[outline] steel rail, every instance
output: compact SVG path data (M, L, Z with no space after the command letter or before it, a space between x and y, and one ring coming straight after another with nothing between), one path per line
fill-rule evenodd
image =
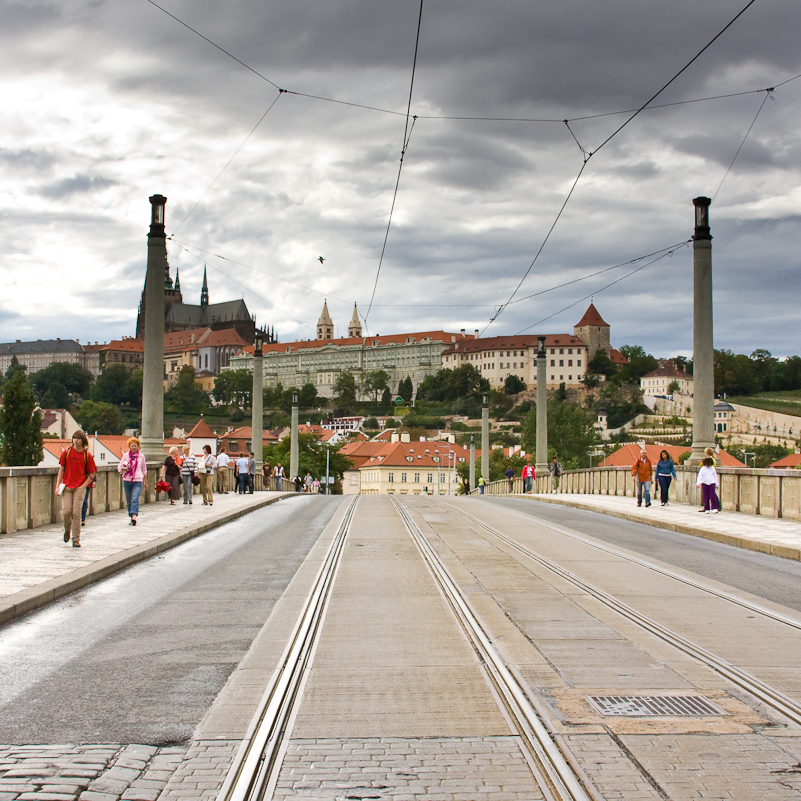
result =
M599 797L587 788L556 745L519 682L501 658L471 607L466 601L445 567L408 512L396 499L391 497L418 550L434 576L446 599L486 667L501 698L520 735L539 768L546 786L541 788L545 794L556 801L595 801Z
M277 759L292 712L300 698L304 674L309 662L326 608L346 539L351 527L358 497L348 507L291 634L281 659L265 692L238 753L217 796L217 801L256 801L263 798L281 764Z
M542 521L534 515L512 509L504 509L508 512L527 521L536 520L537 525L632 563L710 594L793 628L801 630L801 620L780 613L736 595L720 590L671 570L660 566L646 559L625 553L615 546L593 540L550 522Z
M674 631L641 613L606 592L584 580L547 558L526 547L483 521L464 511L448 504L452 510L519 552L590 595L611 609L672 646L702 663L795 723L801 725L801 703L764 681L696 644Z

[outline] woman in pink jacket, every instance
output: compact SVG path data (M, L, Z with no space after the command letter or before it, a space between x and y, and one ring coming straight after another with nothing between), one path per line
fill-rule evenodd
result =
M131 525L136 526L139 509L139 502L146 474L146 460L140 449L140 441L132 436L127 443L129 450L123 457L118 466L118 471L123 477L123 486Z

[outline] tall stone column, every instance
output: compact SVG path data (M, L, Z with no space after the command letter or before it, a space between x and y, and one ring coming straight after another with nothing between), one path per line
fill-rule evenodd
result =
M715 446L714 427L714 365L713 330L712 247L709 222L709 206L712 201L704 196L693 199L695 210L695 230L693 238L694 295L693 318L693 432L692 453L688 463L697 465L703 460L705 448Z
M263 452L263 338L261 332L257 332L255 336L254 358L253 365L252 398L252 449L255 455L257 471L261 471L264 457Z
M167 199L159 194L149 198L151 205L151 223L148 235L148 251L145 286L145 310L141 450L148 463L154 462L161 463L164 459L163 415L165 280L167 269L167 259L165 225L165 206Z
M535 469L538 476L547 476L549 466L548 455L547 414L547 369L546 358L545 337L541 335L538 339L537 366L536 416L536 460Z
M475 461L475 435L471 433L470 438L469 485L471 491L475 489L476 472L475 469L476 466Z
M297 393L293 393L292 399L291 416L290 464L290 480L293 481L298 474L299 465L298 416L298 397Z
M483 395L482 414L482 432L481 455L482 460L481 467L481 475L488 484L490 479L489 458L490 447L489 438L489 418L488 395Z

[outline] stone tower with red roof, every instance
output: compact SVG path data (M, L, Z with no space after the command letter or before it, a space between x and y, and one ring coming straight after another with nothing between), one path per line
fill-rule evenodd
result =
M592 302L582 318L574 327L574 335L581 340L587 347L587 362L591 361L598 351L602 350L611 356L611 346L610 327L602 318Z

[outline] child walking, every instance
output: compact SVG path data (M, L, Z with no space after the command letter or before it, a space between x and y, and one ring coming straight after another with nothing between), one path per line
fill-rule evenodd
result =
M702 461L702 466L698 472L696 486L701 488L702 494L703 507L702 511L708 514L714 514L718 512L716 488L719 486L719 478L716 470L714 466L714 461L712 457L707 457Z

